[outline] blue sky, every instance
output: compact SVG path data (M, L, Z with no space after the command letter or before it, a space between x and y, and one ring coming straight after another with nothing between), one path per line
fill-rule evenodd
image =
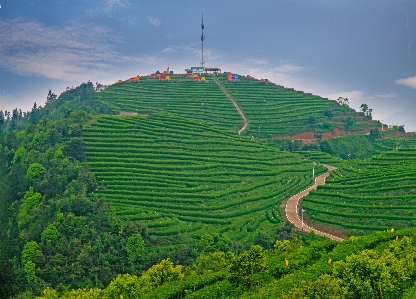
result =
M201 13L204 13L206 66L267 79L275 83L332 99L347 97L350 101L350 106L356 109L364 102L373 110L373 117L389 124L404 124L406 130L416 131L416 1L330 0L326 1L232 0L211 1L185 0L134 1L130 0L0 0L0 110L12 110L15 106L27 112L34 104L44 105L49 88L58 95L67 88L89 81L107 84L136 75L145 75L168 67L178 73L191 66L198 66L201 59Z

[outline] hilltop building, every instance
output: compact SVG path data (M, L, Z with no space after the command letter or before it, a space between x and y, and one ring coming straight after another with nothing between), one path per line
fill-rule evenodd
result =
M202 66L197 66L199 67L192 67L189 69L185 69L186 73L192 74L196 73L196 74L200 75L204 73L212 73L216 74L221 73L221 69L219 68L210 68Z

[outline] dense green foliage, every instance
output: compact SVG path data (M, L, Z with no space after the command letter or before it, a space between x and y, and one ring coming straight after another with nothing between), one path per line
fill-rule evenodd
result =
M205 263L198 262L187 269L165 260L143 273L141 277L121 274L104 289L85 289L69 292L46 289L38 299L54 299L75 298L71 296L84 296L90 292L95 292L105 299L127 298L288 298L337 298L341 299L370 298L407 298L414 293L413 283L416 278L416 257L415 228L394 232L383 232L364 237L351 238L337 244L328 240L316 241L305 247L296 237L291 240L277 241L274 249L264 251L258 244L236 256L228 256L228 264L222 251L203 256ZM214 269L211 264L223 264L221 268ZM150 276L158 279L149 280ZM165 279L161 280L162 275Z
M101 106L93 103L95 95L91 84L84 84L79 87L65 92L57 99L50 93L50 103L45 107L34 107L31 112L21 115L15 111L14 118L7 117L3 123L0 138L0 223L0 254L2 278L0 286L2 294L29 293L37 293L47 286L55 287L61 285L73 288L107 285L119 273L127 272L136 273L144 267L144 263L137 265L131 261L140 257L140 238L146 236L146 228L133 221L123 225L112 216L110 206L101 198L90 193L98 187L94 175L83 161L85 157L84 143L80 139L83 125L92 119L88 113L102 113Z
M377 131L372 135L352 135L342 136L338 138L327 139L319 142L319 149L323 152L348 160L353 159L366 159L370 158L374 155L379 154L394 149L402 147L416 147L415 138L385 138L376 140L373 136L383 136L377 129L373 129L372 132Z

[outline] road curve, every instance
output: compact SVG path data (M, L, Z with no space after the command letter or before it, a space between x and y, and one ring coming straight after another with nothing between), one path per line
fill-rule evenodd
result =
M313 185L306 189L289 198L286 204L285 210L286 216L289 222L296 226L298 229L302 230L302 222L298 214L298 207L300 199L307 195L312 190L314 190L318 187L316 186L325 184L325 179L329 176L329 172L336 169L336 167L324 164L324 165L328 170L328 172L316 177L314 185ZM308 232L312 230L316 233L315 234L327 237L335 241L342 241L343 239L339 237L317 230L309 226L304 223L303 226L303 231Z
M244 114L233 97L231 95L226 89L223 85L215 76L212 76L213 79L226 96L227 96L234 106L240 115L243 119L244 123L243 127L239 130L238 131L239 134L245 130L248 126L248 121Z

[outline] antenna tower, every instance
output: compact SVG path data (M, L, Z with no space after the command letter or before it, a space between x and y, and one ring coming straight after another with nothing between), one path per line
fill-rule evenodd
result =
M204 49L203 45L205 37L203 32L204 32L203 16L203 12L202 15L202 22L201 26L202 30L201 40L202 44L202 54L201 67L205 67L204 54L203 56L204 50Z

